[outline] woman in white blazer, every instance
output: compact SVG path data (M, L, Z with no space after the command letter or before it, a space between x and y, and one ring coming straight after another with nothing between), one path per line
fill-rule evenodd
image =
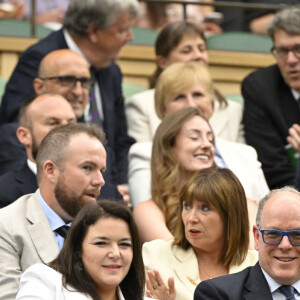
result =
M143 257L146 270L148 274L147 285L147 295L162 300L161 294L168 292L172 295L167 299L186 300L192 300L195 288L200 281L240 271L249 266L253 266L257 261L257 251L248 249L249 241L249 224L247 216L247 205L244 191L236 176L230 170L213 167L203 169L194 174L184 185L179 196L178 217L176 221L176 228L173 241L154 240L143 245Z
M175 62L189 62L194 61L208 68L209 60L205 37L201 27L194 23L187 21L178 21L165 26L158 36L155 44L156 60L157 63L156 70L151 80L151 89L136 94L125 100L125 109L129 135L135 138L137 142L152 141L157 127L161 121L157 115L155 110L154 99L155 87L157 79L164 69ZM245 143L244 132L242 122L242 105L233 101L227 101L216 89L213 94L214 104L214 111L210 123L216 136L235 142Z
M123 203L104 200L97 203L89 203L76 215L63 247L57 258L48 265L40 264L33 265L26 270L21 278L19 292L16 299L21 300L41 299L50 300L84 299L101 300L143 300L145 279L144 268L140 247L140 243L137 229L130 211Z

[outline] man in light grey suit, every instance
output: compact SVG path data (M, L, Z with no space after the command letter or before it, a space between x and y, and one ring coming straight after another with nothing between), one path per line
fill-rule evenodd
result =
M86 204L96 200L104 183L103 174L106 167L106 153L102 143L103 139L102 132L99 128L89 127L83 124L67 124L55 128L47 134L40 146L36 160L37 166L37 176L39 189L35 193L23 196L10 205L0 210L0 284L1 288L0 299L10 300L15 298L18 291L19 281L22 272L35 263L39 262L48 263L56 257L63 244L64 239L62 231L65 226L69 226L78 211Z

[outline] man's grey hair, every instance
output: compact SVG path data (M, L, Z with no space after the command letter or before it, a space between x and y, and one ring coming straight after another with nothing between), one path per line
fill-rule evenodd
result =
M88 27L91 23L96 29L104 29L115 23L123 12L129 11L131 18L133 19L137 17L139 5L137 0L71 0L64 17L63 23L65 28L69 31L76 35L83 36L88 33Z
M270 37L274 40L274 36L276 29L280 29L291 35L300 35L300 5L294 5L282 10L275 15L268 28L268 33Z
M285 186L285 187L278 189L271 190L265 197L260 200L256 217L256 223L259 227L260 225L262 212L265 205L267 201L273 197L275 195L279 193L287 192L289 193L293 193L299 196L300 198L300 192L296 189L293 187L289 186Z

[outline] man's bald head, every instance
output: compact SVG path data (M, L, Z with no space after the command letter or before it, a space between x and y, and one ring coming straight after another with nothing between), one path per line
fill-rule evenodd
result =
M39 68L38 78L34 78L34 86L35 92L39 95L45 93L58 93L65 97L70 103L75 113L77 118L83 115L84 111L89 99L89 94L88 85L82 84L79 81L73 82L71 77L88 81L89 81L90 77L89 65L85 58L74 52L68 49L62 49L60 50L52 51L42 59Z
M56 94L43 94L31 99L22 105L19 115L19 126L17 130L17 136L20 141L25 147L28 158L32 161L34 161L40 144L45 135L53 128L58 125L76 122L76 118L73 110L71 106L63 96Z

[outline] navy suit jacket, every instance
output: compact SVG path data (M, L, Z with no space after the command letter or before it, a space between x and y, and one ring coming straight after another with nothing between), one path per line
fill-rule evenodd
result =
M16 132L19 124L15 123L8 123L0 126L0 176L8 172L13 170L18 169L22 166L27 157L25 149L23 145L19 141L16 136Z
M219 277L201 282L197 287L194 294L194 300L264 300L272 300L272 296L267 282L258 263L255 266L247 268L242 271L237 273Z
M114 182L117 184L127 183L128 158L127 157L130 146L136 141L127 135L127 127L124 108L124 102L121 85L122 81L122 75L119 68L116 64L112 63L108 68L97 70L97 77L102 99L104 118L104 129L108 143L112 150L113 170L112 176ZM22 55L7 84L0 109L0 124L17 121L19 108L25 100L34 95L33 80L38 74L38 69L41 59L52 51L60 49L68 48L62 29L52 33L48 36L27 49Z
M289 135L288 130L295 123L300 124L300 110L297 102L292 95L290 87L285 83L277 65L273 65L256 71L245 78L242 84L242 93L245 101L244 108L244 118L245 134L247 143L256 149L258 156L258 160L262 163L262 167L268 184L271 189L282 187L286 185L294 185L295 181L295 167L293 167L284 148L287 144L286 138Z

